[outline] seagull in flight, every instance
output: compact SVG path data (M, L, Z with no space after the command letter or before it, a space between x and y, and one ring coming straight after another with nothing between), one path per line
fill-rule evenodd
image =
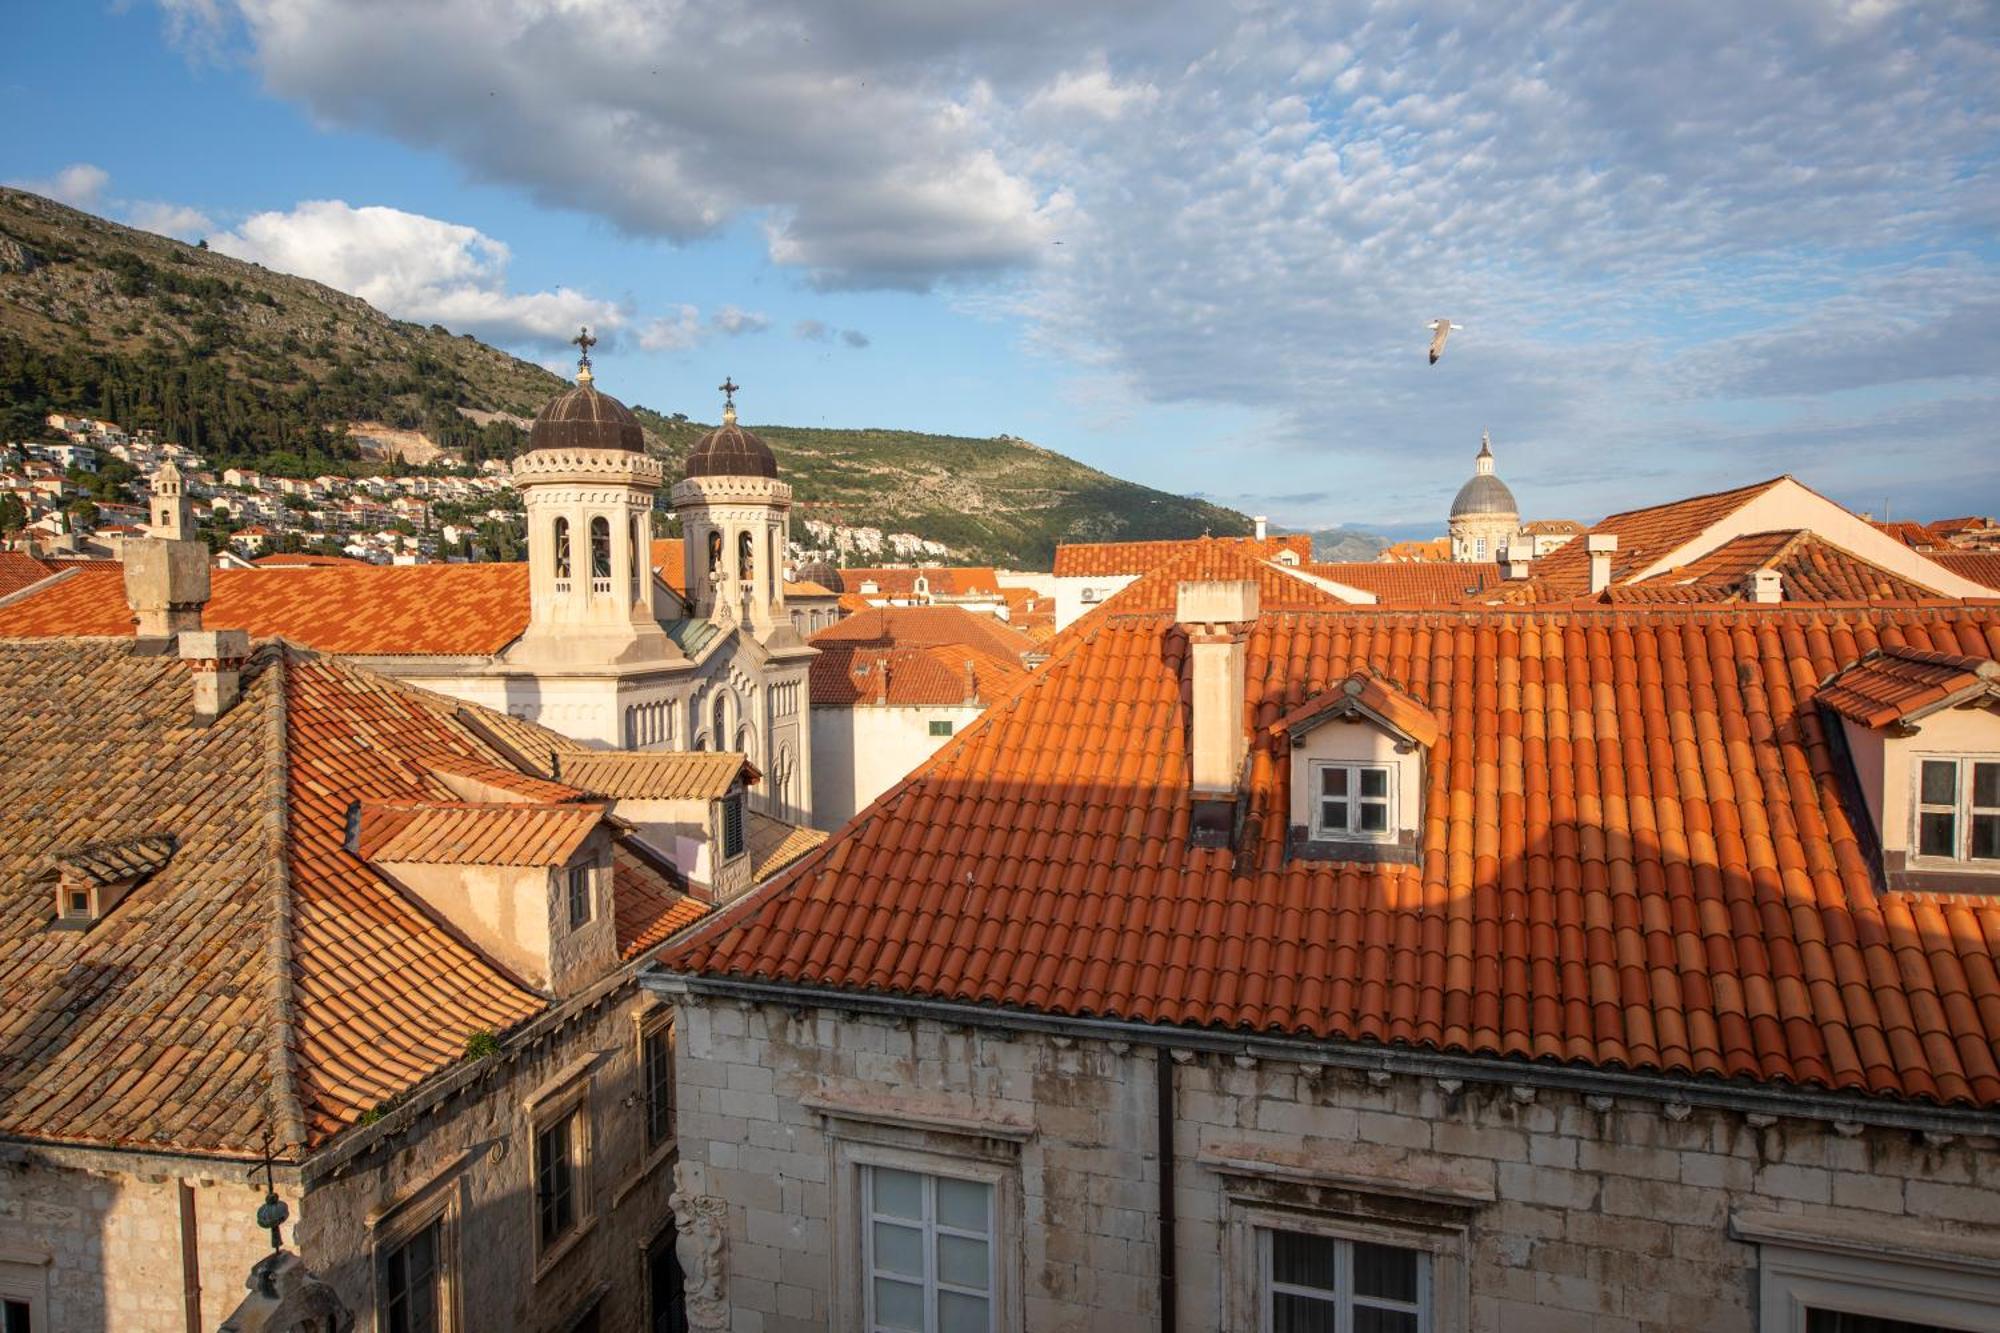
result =
M1436 364L1442 355L1450 332L1462 330L1463 326L1452 322L1448 319L1440 317L1433 320L1426 326L1432 330L1434 335L1429 348L1429 360L1432 365Z

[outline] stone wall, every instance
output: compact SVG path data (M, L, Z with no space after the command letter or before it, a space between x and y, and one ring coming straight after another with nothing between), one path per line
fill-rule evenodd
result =
M182 1180L193 1186L203 1328L213 1327L238 1303L249 1268L269 1250L269 1236L254 1223L264 1192L238 1166L141 1158L137 1172L109 1155L28 1149L22 1164L0 1169L0 1253L12 1285L25 1282L46 1292L46 1328L75 1333L183 1333L186 1328L180 1194Z
M1731 1238L1731 1214L1747 1209L1847 1224L1862 1236L1913 1226L1992 1244L2000 1234L2000 1175L1990 1138L1957 1138L1516 1085L1463 1082L1181 1051L1176 1060L1179 1327L1189 1332L1236 1326L1229 1222L1252 1194L1283 1208L1342 1208L1460 1228L1461 1324L1484 1333L1629 1333L1667 1329L1751 1333L1756 1325L1758 1247ZM1157 1328L1155 1053L1150 1048L817 1009L753 1005L681 996L681 1153L698 1188L730 1202L727 1269L735 1333L800 1333L844 1325L841 1288L858 1257L834 1252L843 1229L838 1161L844 1137L1007 1161L1018 1174L1019 1327L1051 1333Z

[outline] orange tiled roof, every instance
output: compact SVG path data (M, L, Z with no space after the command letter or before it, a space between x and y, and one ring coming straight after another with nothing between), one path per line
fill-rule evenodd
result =
M124 643L65 640L0 642L0 708L37 742L11 750L0 772L0 1034L11 1058L0 1065L0 1134L36 1139L199 1154L254 1154L268 1127L282 1156L295 1156L355 1123L362 1114L459 1061L472 1031L506 1032L547 1005L429 915L345 845L351 803L448 802L453 793L429 766L447 758L497 765L507 760L459 719L469 707L361 670L274 646L259 648L246 670L242 701L210 726L193 724L189 671L174 657L134 657ZM51 931L50 859L98 844L164 836L176 839L176 851L106 917L84 931Z
M253 558L249 563L266 568L295 567L351 567L371 564L369 562L352 557L305 553L274 553Z
M1606 591L1609 601L1742 601L1750 596L1753 575L1759 570L1770 569L1782 575L1781 592L1785 601L1839 602L1924 599L1939 595L1933 590L1891 572L1828 541L1809 530L1789 530L1744 535L1728 541L1686 565L1666 571L1642 581L1615 585Z
M861 593L861 583L873 580L881 591L869 595L891 597L916 596L915 581L920 576L927 579L929 596L998 596L999 590L995 570L991 567L961 567L938 566L921 568L865 567L846 568L841 571L843 584L848 592Z
M1787 478L1780 477L1725 491L1611 515L1586 530L1586 534L1613 534L1619 539L1612 561L1612 582L1622 582ZM1534 563L1535 577L1558 595L1585 596L1590 586L1590 559L1585 538L1579 536Z
M9 596L50 577L54 571L40 560L23 552L0 549L0 599Z
M1906 721L1979 697L2000 697L2000 663L1990 658L1890 645L1870 652L1824 681L1817 696L1820 704L1867 727L1879 728Z
M1309 573L1374 595L1382 605L1415 606L1454 606L1469 595L1479 593L1502 580L1502 571L1494 562L1387 562L1359 562L1315 563L1304 567Z
M1920 551L1927 551L1937 543L1937 538L1922 524L1910 521L1884 521L1870 520L1874 527L1905 545Z
M1949 572L1985 585L2000 592L2000 551L1954 551L1946 550L1928 553L1931 560Z
M752 882L761 883L826 842L829 836L825 831L786 822L755 811L747 811L746 846L752 861Z
M709 800L724 797L740 778L754 783L761 775L742 753L722 751L641 751L619 752L587 751L556 756L558 779L604 798L621 799Z
M1180 543L1161 563L1100 605L1098 614L1132 613L1142 611L1174 611L1181 581L1225 580L1254 580L1259 585L1260 605L1266 610L1343 607L1350 604L1301 576L1306 568L1277 564L1263 557L1249 541L1204 538ZM1088 623L1090 615L1076 624Z
M1439 719L1433 710L1371 669L1353 671L1343 680L1296 706L1273 724L1270 730L1299 736L1325 719L1337 716L1371 715L1399 734L1426 748L1434 743L1439 733Z
M613 847L614 889L614 926L621 958L633 959L701 918L709 909L707 904L689 894L689 885L674 867L628 841L621 841Z
M869 607L812 634L808 642L823 649L841 643L882 647L971 647L993 656L1019 661L1034 649L1031 641L997 617L967 610L961 606Z
M1227 543L1241 547L1246 553L1268 559L1288 551L1303 562L1312 560L1311 535L1300 533L1267 538L1261 541L1253 537L1234 537L1095 543L1065 543L1057 546L1052 570L1057 577L1119 576L1145 574L1178 557L1192 541L1209 541Z
M364 860L377 863L548 866L564 865L603 820L604 808L598 805L433 801L366 802L359 805L355 853Z
M2000 1105L2000 903L1878 892L1843 795L1813 682L1885 644L1989 658L2000 651L2000 608L1951 607L1393 612L1358 610L1264 613L1247 641L1247 726L1255 739L1238 848L1191 846L1184 640L1167 614L1102 614L1065 632L1046 666L776 885L733 906L663 956L671 969L1093 1016L1837 1090L1989 1107ZM1414 865L1322 862L1287 856L1288 767L1269 723L1358 670L1378 670L1438 714L1441 732L1428 753L1420 862Z
M1450 540L1446 537L1430 539L1394 542L1383 549L1378 558L1382 562L1449 562L1451 558Z
M821 654L809 664L809 687L814 707L846 707L869 704L900 706L956 706L988 702L1010 690L1027 672L1015 658L1000 656L969 645L922 647L883 647L872 644L835 641L818 645Z
M467 793L468 789L496 790L529 802L558 803L583 799L590 794L576 787L550 781L538 775L523 772L513 767L456 755L447 755L425 760L422 765L425 770L438 777L464 800L476 799Z
M211 599L203 612L206 625L247 630L255 639L280 637L326 652L347 655L492 655L507 646L527 627L529 612L528 569L526 563L393 566L287 567L211 571ZM101 562L106 568L85 567L19 601L0 606L0 637L128 636L134 631L120 564Z

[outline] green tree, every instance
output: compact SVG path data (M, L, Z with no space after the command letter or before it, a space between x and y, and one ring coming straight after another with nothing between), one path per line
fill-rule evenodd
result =
M27 508L18 495L9 492L0 495L0 536L12 537L26 527L29 520Z
M88 498L80 498L67 505L65 511L70 518L72 531L87 531L95 527L98 517L98 508L95 502Z

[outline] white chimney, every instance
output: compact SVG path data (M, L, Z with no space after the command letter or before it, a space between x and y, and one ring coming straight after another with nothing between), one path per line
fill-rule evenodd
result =
M1590 561L1590 592L1592 596L1600 595L1609 587L1612 579L1612 558L1618 547L1618 539L1615 534L1592 534L1586 537L1586 547Z
M212 722L228 712L240 699L241 669L249 654L249 637L244 630L191 630L179 634L179 655L192 672L194 714L198 721Z
M1783 576L1780 571L1767 568L1761 568L1754 571L1752 577L1752 601L1757 604L1768 605L1781 603L1783 599Z
M127 602L133 612L140 648L163 652L176 634L201 629L202 610L210 595L209 551L202 541L147 539L126 542L122 552Z
M1510 553L1507 565L1506 578L1513 581L1519 581L1529 579L1531 571L1531 566L1528 558Z
M1255 516L1253 520L1254 528L1254 535L1257 540L1262 541L1267 539L1268 520L1266 516Z
M1192 581L1179 583L1175 618L1189 639L1191 663L1191 784L1195 792L1229 796L1235 792L1247 747L1244 727L1246 642L1249 627L1259 616L1259 594L1255 581Z

